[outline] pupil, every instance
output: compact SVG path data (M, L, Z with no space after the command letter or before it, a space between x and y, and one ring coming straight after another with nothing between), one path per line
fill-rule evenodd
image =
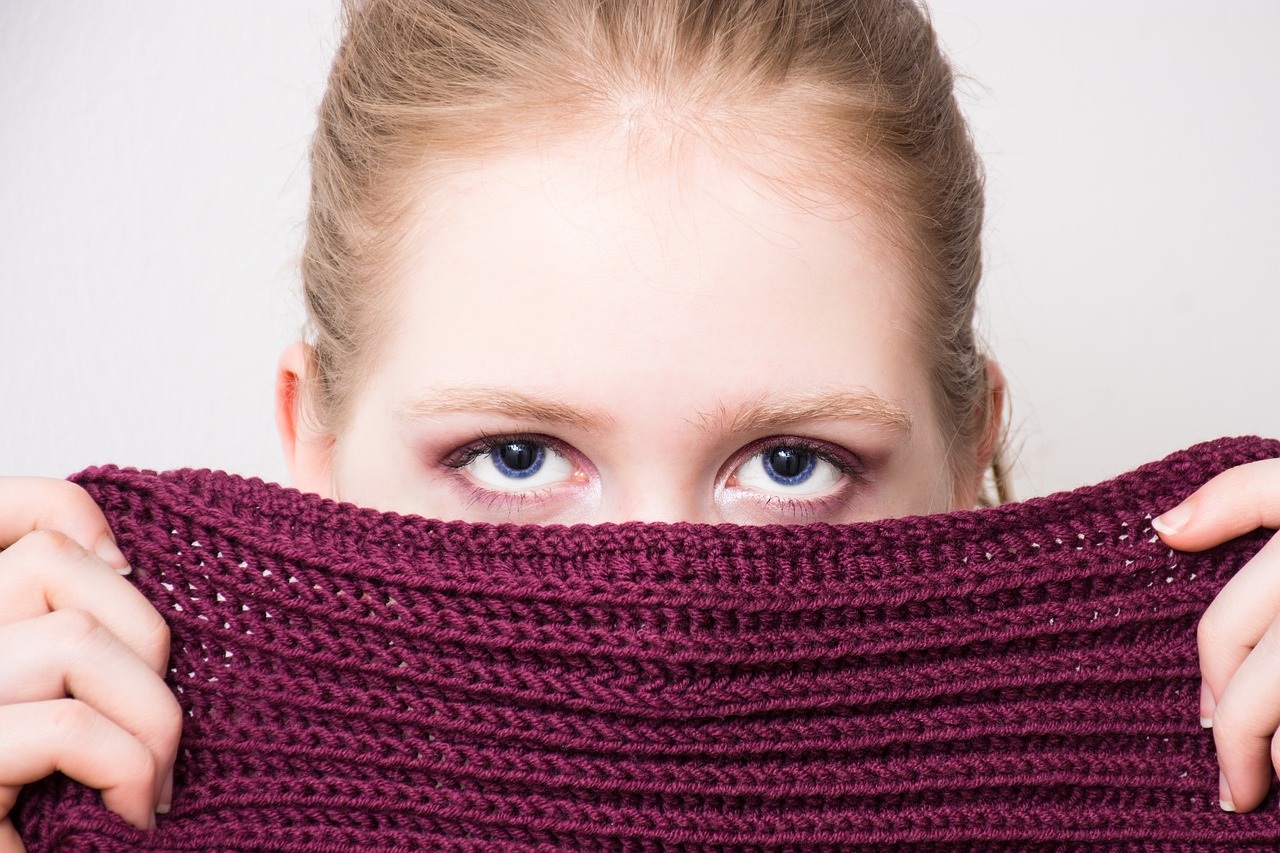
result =
M504 445L498 449L499 459L504 467L514 472L524 472L531 468L537 463L539 456L537 446L530 442L513 442Z
M812 454L804 449L787 447L780 447L772 449L767 458L768 464L771 471L778 478L784 480L793 480L805 474L813 463Z

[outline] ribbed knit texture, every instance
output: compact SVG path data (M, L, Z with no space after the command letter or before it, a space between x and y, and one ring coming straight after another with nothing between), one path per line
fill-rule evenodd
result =
M850 526L754 527L640 524L548 528L442 523L361 509L225 473L185 470L160 474L104 467L76 475L106 512L140 588L168 619L174 640L169 680L186 714L173 810L151 834L136 831L101 806L97 794L57 776L27 790L16 814L30 850L398 850L823 851L871 849L960 851L1278 849L1280 822L1275 795L1251 815L1220 812L1212 735L1199 728L1195 624L1210 600L1268 537L1263 531L1203 554L1173 553L1154 536L1149 521L1226 467L1280 454L1280 442L1236 438L1199 446L1101 485L996 509Z

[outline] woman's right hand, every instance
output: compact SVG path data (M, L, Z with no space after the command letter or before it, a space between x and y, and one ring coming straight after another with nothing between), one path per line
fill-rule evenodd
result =
M101 511L85 491L67 481L39 478L0 478L0 673L0 853L24 850L10 817L21 786L58 771L101 792L105 806L140 828L153 827L156 813L167 811L172 797L172 775L183 713L163 680L169 656L169 632L161 616L123 575L129 570Z

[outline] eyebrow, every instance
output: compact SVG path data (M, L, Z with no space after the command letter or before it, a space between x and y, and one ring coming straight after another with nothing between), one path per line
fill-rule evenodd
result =
M746 403L734 410L722 405L712 412L698 414L696 421L703 430L737 433L771 430L813 420L861 420L910 434L914 420L905 409L868 391L838 391L802 397L766 398ZM443 414L483 412L542 423L574 426L587 430L598 430L616 423L614 418L604 413L576 408L558 399L531 395L514 389L497 386L469 386L430 390L399 405L395 417L405 421L419 421Z
M913 418L905 409L869 391L837 391L810 396L783 398L765 398L750 402L734 410L721 406L716 411L700 415L699 424L708 431L749 432L767 431L813 420L860 420L910 434L913 427Z
M468 386L463 387L432 389L399 405L395 414L398 419L408 421L422 421L441 414L482 412L542 423L573 426L588 430L597 430L612 424L615 420L608 414L575 408L555 398L534 396L514 389L497 386Z

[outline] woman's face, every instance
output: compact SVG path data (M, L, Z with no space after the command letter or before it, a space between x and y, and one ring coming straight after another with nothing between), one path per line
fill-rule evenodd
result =
M875 216L854 204L806 205L784 197L748 163L701 143L646 148L586 137L535 152L478 162L432 184L396 257L393 321L370 379L357 393L350 427L327 448L325 437L284 431L297 486L374 508L446 519L543 524L635 520L745 523L844 522L939 511L974 500L973 486L953 483L908 311L908 272L897 250L879 235Z

